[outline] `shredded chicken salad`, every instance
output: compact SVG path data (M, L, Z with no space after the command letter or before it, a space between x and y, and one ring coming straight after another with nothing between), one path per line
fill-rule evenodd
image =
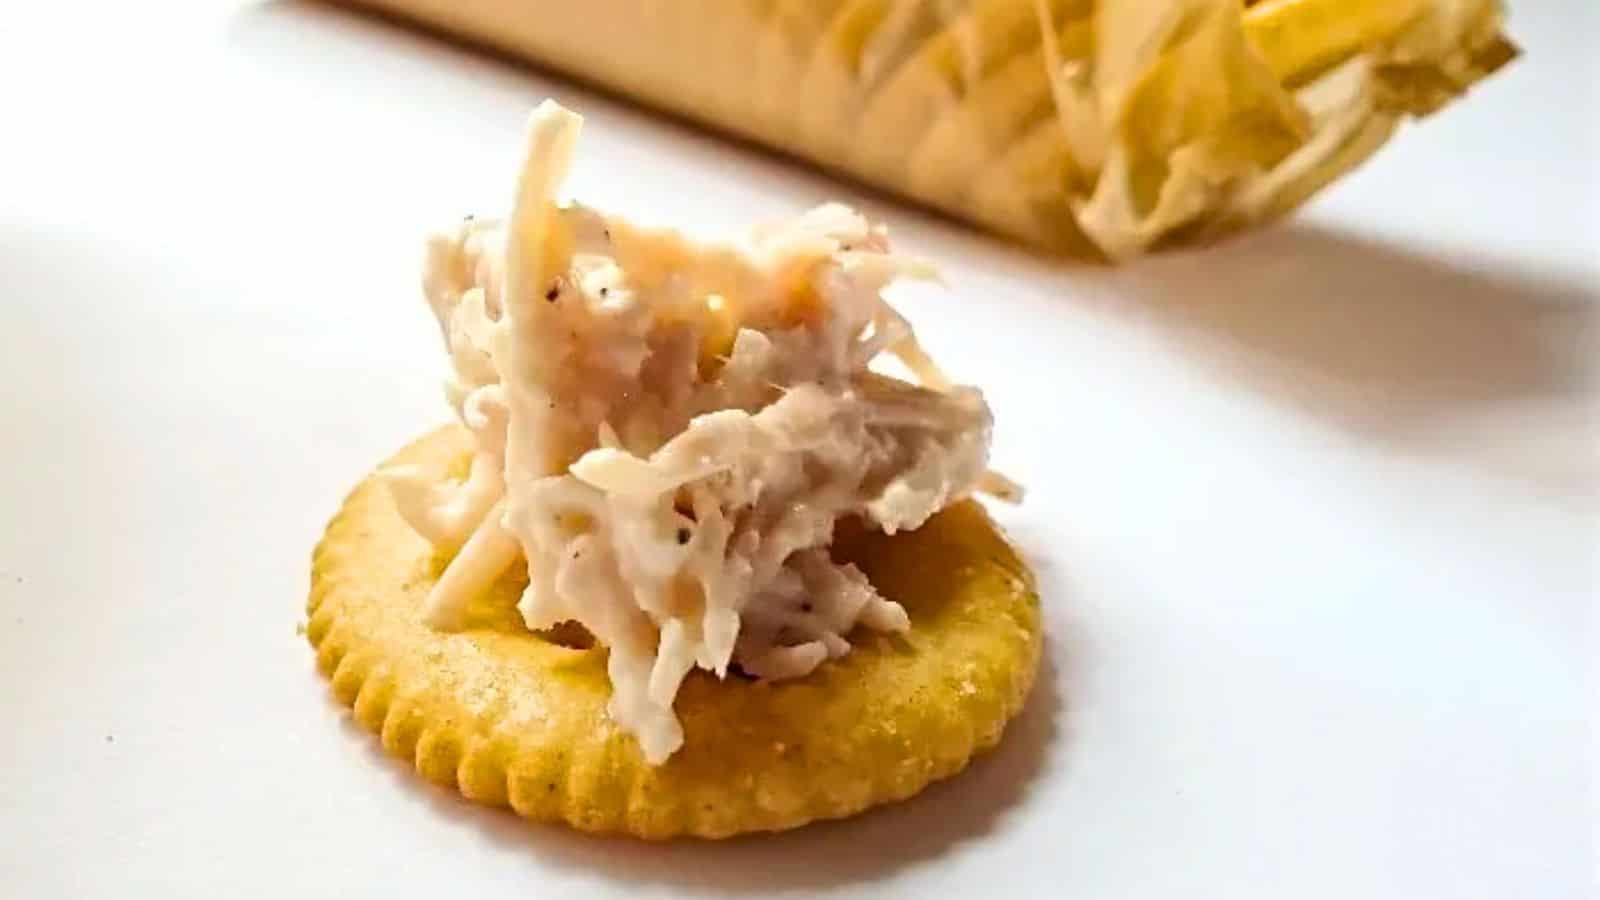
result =
M531 117L526 156L509 220L469 219L429 242L423 287L451 355L448 401L477 444L467 478L446 485L410 467L383 473L401 514L420 535L454 556L425 603L424 618L436 629L459 628L466 604L511 566L525 559L530 580L518 608L530 630L576 621L609 649L610 717L636 737L649 763L665 762L684 740L672 706L680 684L695 666L725 677L731 664L760 679L794 678L850 651L851 630L905 631L906 610L878 594L860 570L828 555L836 521L850 515L888 533L917 527L942 508L978 489L1014 499L1016 486L986 469L992 418L979 391L951 384L918 345L908 324L880 295L893 279L933 277L929 267L890 252L885 231L842 205L825 205L782 225L759 228L736 243L700 243L673 231L644 228L554 197L569 165L582 118L548 100ZM901 359L918 384L878 374L868 364L885 352Z

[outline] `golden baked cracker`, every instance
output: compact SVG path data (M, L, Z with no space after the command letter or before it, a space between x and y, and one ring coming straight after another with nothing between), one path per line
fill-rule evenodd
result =
M685 681L674 705L686 733L683 747L660 767L647 766L633 738L616 727L604 712L610 691L603 648L570 646L571 636L528 633L514 608L526 573L508 575L469 611L467 630L437 633L420 621L421 603L446 562L399 517L383 485L370 476L348 497L314 553L307 635L338 699L396 755L413 761L420 775L486 805L508 806L529 819L566 822L578 829L660 839L684 834L710 838L795 827L816 819L840 817L908 796L962 769L974 754L995 744L1032 684L1040 651L1038 603L1030 574L976 502L958 503L912 534L841 534L837 548L860 565L884 595L905 605L913 627L903 636L854 632L852 652L799 680L771 683L695 671ZM390 462L422 466L444 478L472 448L469 434L453 425L419 439Z

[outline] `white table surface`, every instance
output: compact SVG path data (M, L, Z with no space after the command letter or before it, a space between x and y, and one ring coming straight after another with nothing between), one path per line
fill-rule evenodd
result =
M1417 127L1290 223L1207 253L1172 256L1114 273L1051 265L919 213L564 84L348 15L299 4L16 4L0 31L0 426L0 896L24 898L837 896L1167 898L1575 898L1594 895L1591 566L1598 497L1591 369L1598 300L1594 4L1527 1L1513 27L1530 53L1463 105ZM945 263L952 292L915 294L909 312L947 368L986 387L998 415L997 462L1033 489L1025 507L1000 513L1041 574L1050 644L1039 690L999 750L961 777L895 809L774 838L655 846L586 838L471 807L411 777L333 704L299 633L310 547L344 491L380 458L446 413L437 388L444 361L416 286L420 236L430 225L504 205L526 110L551 93L590 116L571 190L592 203L658 222L727 227L841 197L888 218L904 246Z

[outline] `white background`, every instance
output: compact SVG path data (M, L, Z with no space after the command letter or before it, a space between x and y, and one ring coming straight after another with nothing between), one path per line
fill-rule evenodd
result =
M1464 103L1417 127L1287 225L1204 253L1171 256L1114 273L1050 264L872 195L560 83L338 12L299 4L7 4L0 49L0 897L447 897L813 895L1088 898L1580 898L1594 890L1591 606L1597 463L1590 373L1598 299L1594 4L1527 1L1513 25L1529 55ZM1041 574L1050 641L1039 690L997 754L900 808L773 838L658 846L582 837L469 807L387 759L332 703L299 634L310 547L344 491L380 458L442 417L443 356L416 286L420 236L430 226L504 207L525 111L551 93L590 117L571 190L589 202L653 222L730 227L839 197L888 218L904 246L944 263L952 291L908 296L906 308L950 371L986 387L998 415L997 463L1032 487L1027 505L1001 515Z

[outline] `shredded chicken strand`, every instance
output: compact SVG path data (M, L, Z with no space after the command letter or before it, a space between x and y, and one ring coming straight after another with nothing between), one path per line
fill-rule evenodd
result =
M888 533L918 527L940 509L977 490L1020 499L1018 486L986 468L992 420L981 393L948 380L880 292L896 278L936 278L929 266L890 252L886 232L842 205L823 205L790 222L756 228L744 241L705 244L673 231L647 228L554 198L570 162L582 119L548 101L534 113L514 204L507 222L472 218L430 241L423 284L453 366L445 395L477 446L465 480L444 486L412 468L385 472L397 509L421 536L456 555L425 602L424 619L438 629L460 628L467 604L521 557L530 577L518 608L530 630L578 621L609 651L610 717L635 736L652 765L668 759L684 739L672 706L682 680L697 666L723 677L732 665L763 679L797 678L848 652L855 627L894 633L910 626L904 608L879 594L859 569L828 554L837 520L850 515ZM868 368L883 353L898 357L919 383L890 378Z

